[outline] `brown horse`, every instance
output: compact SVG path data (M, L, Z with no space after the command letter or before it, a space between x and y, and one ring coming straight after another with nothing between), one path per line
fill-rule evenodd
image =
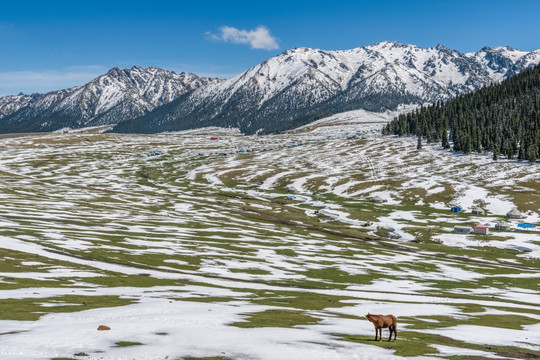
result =
M394 334L394 341L396 341L397 335L397 318L393 315L374 315L367 313L366 317L369 321L373 323L376 331L375 341L382 341L382 328L389 328L390 334L388 341L390 341L392 336L392 331Z

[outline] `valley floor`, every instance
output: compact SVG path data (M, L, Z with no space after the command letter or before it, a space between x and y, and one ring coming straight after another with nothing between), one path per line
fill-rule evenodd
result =
M495 163L489 155L457 155L427 143L418 152L415 138L381 137L380 128L393 114L375 114L357 111L330 117L284 135L244 136L230 129L206 129L159 135L131 135L82 133L48 134L0 138L0 359L254 359L527 358L540 357L540 233L514 231L518 222L540 226L540 173L538 164L501 160ZM397 342L374 342L374 328L364 317L368 313L397 315ZM453 232L455 226L489 225L489 235L461 234ZM524 219L507 220L504 215L516 206ZM491 230L502 219L510 223L508 231ZM485 209L486 215L470 215L473 205ZM466 211L456 214L449 210L459 204ZM99 325L109 326L110 330L97 331ZM370 202L377 195L385 202Z

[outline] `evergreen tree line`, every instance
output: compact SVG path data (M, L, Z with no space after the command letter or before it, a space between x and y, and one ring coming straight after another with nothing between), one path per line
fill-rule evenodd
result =
M444 148L468 154L474 152L481 153L485 151L491 151L495 160L502 155L510 159L517 158L536 162L540 154L540 64L507 79L499 84L493 84L475 92L458 97L445 103L439 102L426 107L421 107L411 113L399 115L386 125L382 134L409 135L418 136L419 140L424 139L429 143L440 142Z

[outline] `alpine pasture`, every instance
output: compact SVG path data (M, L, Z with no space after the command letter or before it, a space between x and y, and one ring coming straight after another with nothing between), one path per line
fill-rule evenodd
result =
M233 130L213 128L153 135L130 135L84 132L65 132L0 137L0 359L363 359L411 357L434 358L540 358L540 232L540 167L536 164L502 159L494 162L490 154L458 155L426 142L419 151L415 138L382 137L380 129L393 115L355 111L330 117L282 135L244 136ZM373 342L373 326L365 317L366 313L396 315L400 334L396 342L387 342L388 329L383 329L383 342ZM490 226L488 234L456 233L454 227ZM516 206L523 218L506 220L505 215ZM501 219L511 224L506 230L492 230ZM470 214L474 206L484 209L484 215ZM517 232L519 222L535 226ZM460 206L463 212L450 212L452 206ZM378 195L383 201L377 204L371 200ZM97 331L102 324L111 330Z

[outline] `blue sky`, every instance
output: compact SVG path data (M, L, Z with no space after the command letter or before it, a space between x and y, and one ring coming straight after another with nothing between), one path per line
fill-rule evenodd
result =
M355 48L386 40L397 41L428 47L440 44L464 52L475 51L485 46L507 45L524 50L540 49L540 1L532 0L498 1L439 1L435 0L409 1L291 1L154 1L43 1L2 1L0 5L0 95L49 91L83 84L112 67L155 66L178 72L185 71L207 76L230 77L289 48L304 46L330 50Z

